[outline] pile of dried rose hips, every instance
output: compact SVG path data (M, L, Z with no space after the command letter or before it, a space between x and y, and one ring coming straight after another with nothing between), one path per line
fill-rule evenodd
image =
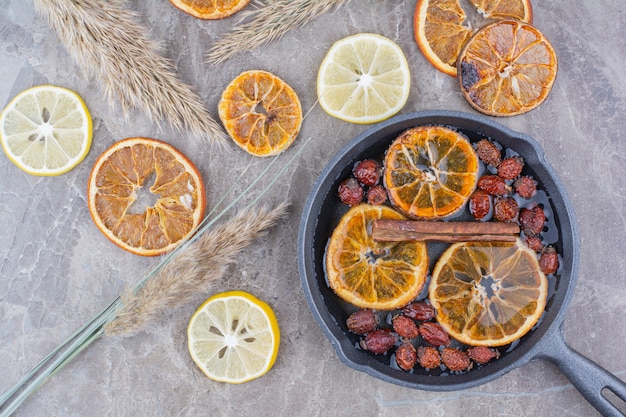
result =
M365 200L370 204L378 205L383 204L387 201L388 196L386 190L380 183L382 172L382 166L378 161L371 159L366 159L357 163L353 170L353 175L340 183L338 189L338 194L341 201L345 204L352 206L359 204Z
M482 346L471 347L466 350L451 346L452 340L439 324L434 321L435 311L431 305L423 301L416 301L406 306L397 314L392 317L391 321L392 329L380 326L380 319L372 309L361 309L351 314L346 321L346 325L351 332L361 335L360 347L375 354L384 354L395 346L395 361L398 367L406 371L410 371L418 364L426 370L438 368L455 372L466 371L472 368L474 364L483 365L500 355L497 350Z
M512 155L502 159L500 146L488 139L482 139L474 145L479 158L485 165L486 173L479 178L476 190L470 198L468 205L469 211L476 220L487 221L492 218L498 221L519 223L521 231L521 237L532 250L540 253L539 263L542 270L545 274L555 274L559 264L557 253L553 246L544 246L541 236L546 220L544 209L541 205L532 203L521 208L518 201L532 199L537 192L537 182L529 175L521 176L525 161L520 155Z

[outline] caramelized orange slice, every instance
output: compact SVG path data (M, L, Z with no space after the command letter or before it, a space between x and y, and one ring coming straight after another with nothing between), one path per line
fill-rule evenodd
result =
M462 134L451 129L439 126L420 126L405 131L388 148L384 162L384 182L391 203L401 212L411 218L437 219L453 215L462 209L474 190L477 182L479 166L478 158L471 144Z
M457 76L457 58L464 45L475 31L466 12L470 7L467 0L418 0L414 15L414 37L420 49L429 62L439 70L452 76ZM515 19L530 23L532 19L532 8L529 0L470 0L471 5L482 17L477 27L483 26L487 19Z
M192 233L204 216L205 206L205 188L199 172L192 162L176 149L167 143L147 138L130 138L115 143L98 158L91 172L87 189L89 211L94 222L106 237L122 248L138 255L149 256L159 255L171 250Z
M475 109L486 114L496 116L511 116L525 113L539 106L547 97L556 78L557 70L557 59L554 49L542 33L531 25L517 21L501 21L490 25L477 32L467 43L458 60L459 80L464 96Z
M537 323L545 308L548 290L547 278L541 271L536 254L518 239L516 243L458 243L450 246L437 262L433 271L429 289L429 298L437 313L437 321L452 337L463 343L476 346L500 346L508 344L518 339L528 332Z
M353 207L344 215L333 232L326 253L326 271L329 285L340 298L358 307L387 310L403 307L418 296L425 283L428 266L428 256L425 242L375 242L371 236L373 221L380 219L406 219L388 206L362 204Z
M298 96L290 86L278 77L266 71L254 70L242 73L231 82L225 90L219 103L219 116L227 132L237 145L253 155L263 157L275 155L285 150L293 143L299 132L302 121L302 110Z
M245 7L251 0L169 0L173 5L184 12L201 19L208 19L212 20L225 18L237 12Z

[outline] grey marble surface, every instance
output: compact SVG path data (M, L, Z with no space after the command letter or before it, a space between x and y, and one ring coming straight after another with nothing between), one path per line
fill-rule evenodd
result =
M485 385L457 392L428 392L399 387L343 366L319 328L306 303L297 270L296 242L301 211L315 178L337 150L369 126L349 124L330 117L316 104L316 78L318 66L333 41L356 32L375 32L395 40L405 51L413 77L409 101L401 113L433 108L474 112L459 93L455 79L436 71L422 55L412 37L414 0L355 0L264 47L241 53L218 66L203 62L211 44L235 26L237 17L215 22L199 20L175 10L167 0L133 1L127 6L137 11L151 38L162 43L164 54L175 63L179 76L199 94L217 119L218 98L227 84L243 70L264 69L279 75L297 91L307 115L297 143L282 156L286 162L306 137L313 140L262 200L272 203L291 201L290 216L242 254L241 260L221 279L181 307L168 311L159 322L131 337L99 339L23 404L15 416L154 416L241 415L466 416L591 416L599 414L552 364L537 359ZM80 165L65 175L49 178L30 177L0 155L0 393L8 389L56 345L105 306L155 262L130 254L111 244L91 222L85 199L87 175L97 156L115 141L132 136L149 136L166 140L191 157L206 180L209 208L222 197L247 163L251 165L246 176L233 186L239 193L270 161L252 158L233 146L222 150L150 120L138 110L124 114L104 99L100 82L80 72L44 19L33 11L32 1L0 0L0 104L4 105L22 89L45 83L66 86L84 97L95 123L92 149ZM624 72L626 21L623 0L580 1L533 1L535 25L552 41L560 61L557 80L546 102L530 113L497 121L532 136L543 146L547 159L561 177L573 202L581 237L579 281L563 327L568 344L622 379L626 379L625 261L626 245L626 76ZM194 365L187 352L185 330L191 313L212 293L228 289L244 289L267 301L275 309L282 333L279 356L273 369L261 379L241 385L230 385L209 381Z

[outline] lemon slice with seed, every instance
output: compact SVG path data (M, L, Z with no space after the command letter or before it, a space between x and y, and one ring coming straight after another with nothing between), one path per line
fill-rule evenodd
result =
M392 116L402 109L408 98L410 90L410 73L408 63L402 50L398 45L389 39L380 35L369 33L359 33L342 39L333 44L322 62L318 73L317 92L320 105L329 115L348 122L363 124L379 122Z
M243 383L257 378L268 372L272 367L278 354L280 334L276 318L271 308L264 302L249 293L241 291L230 291L217 294L209 298L194 314L190 320L187 331L189 352L194 361L207 377L213 380L235 384Z
M90 114L85 104L79 95L72 91L61 87L49 85L42 85L27 89L16 96L5 108L0 115L0 142L8 158L21 169L30 174L40 176L55 176L68 172L84 159L90 149L92 137L92 122Z

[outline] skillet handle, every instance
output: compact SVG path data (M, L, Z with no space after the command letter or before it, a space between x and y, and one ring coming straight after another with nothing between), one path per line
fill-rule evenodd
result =
M561 326L559 331L544 335L545 344L541 347L542 352L535 357L545 359L555 364L590 404L594 406L603 416L608 417L616 416L621 417L626 416L602 394L602 390L606 388L614 393L622 402L620 409L626 409L626 384L615 376L597 364L573 349L566 344Z

